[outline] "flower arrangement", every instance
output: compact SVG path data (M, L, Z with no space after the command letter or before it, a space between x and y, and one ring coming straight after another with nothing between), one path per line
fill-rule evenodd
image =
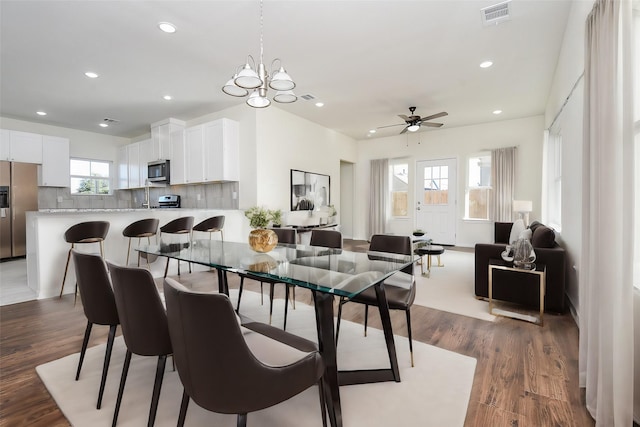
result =
M282 210L278 209L274 210L269 211L271 215L271 220L272 224L274 227L278 227L282 225Z
M250 227L255 229L266 228L271 222L274 225L281 225L282 219L282 211L278 209L276 210L269 210L263 207L255 206L250 208L245 211L245 216L249 219L250 223Z

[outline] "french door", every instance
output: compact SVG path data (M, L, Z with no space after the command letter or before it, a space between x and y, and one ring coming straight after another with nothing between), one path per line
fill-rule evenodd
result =
M416 164L416 228L425 231L425 238L431 238L435 244L455 245L456 233L456 185L457 162L455 158L437 160L419 161Z

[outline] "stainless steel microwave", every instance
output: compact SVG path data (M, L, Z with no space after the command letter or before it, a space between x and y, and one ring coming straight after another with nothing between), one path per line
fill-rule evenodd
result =
M148 172L147 177L150 182L163 182L170 183L170 160L156 160L158 161L148 162Z

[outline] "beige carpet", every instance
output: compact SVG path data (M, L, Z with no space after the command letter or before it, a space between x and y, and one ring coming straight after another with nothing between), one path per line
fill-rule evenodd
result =
M430 277L422 276L420 266L416 265L415 273L416 281L416 297L415 304L440 310L493 322L497 317L489 314L488 302L476 299L474 291L474 253L446 249L441 256L441 261L444 267L437 267L437 256L432 256L432 265ZM426 273L426 256L424 268Z
M340 387L344 427L385 427L393 425L446 427L463 426L465 418L476 364L475 359L414 341L415 367L411 369L407 338L395 336L402 381ZM74 381L78 358L76 354L38 366L36 371L63 412L73 426L109 426L111 423L125 350L122 338L117 338L113 354L102 409L96 411L95 406L105 345L90 348L87 352L80 381ZM339 369L389 367L382 331L371 328L367 338L363 337L361 325L342 321L338 352ZM146 425L157 358L133 356L118 426L141 426ZM248 425L256 427L321 426L321 422L317 388L312 388L294 398L268 409L248 415ZM168 362L155 426L175 426L182 392L182 388L177 373L172 371ZM313 307L298 303L296 310L289 311L288 330L314 340L316 336ZM236 417L207 412L191 402L186 421L186 426L235 426ZM268 319L268 305L261 306L259 296L252 292L244 292L242 303L242 313L262 322ZM274 326L282 325L283 300L277 299L274 305Z

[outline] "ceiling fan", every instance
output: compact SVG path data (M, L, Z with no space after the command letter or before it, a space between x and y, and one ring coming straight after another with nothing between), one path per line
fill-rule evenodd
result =
M401 125L406 127L399 133L402 134L408 131L413 132L417 131L421 126L436 127L440 127L444 125L442 123L438 123L428 122L429 120L449 115L447 112L442 112L425 117L421 117L413 114L417 108L413 106L409 108L411 114L410 116L402 115L397 115L401 118L406 122L403 124L398 124L378 127L378 129L396 126L400 126Z

